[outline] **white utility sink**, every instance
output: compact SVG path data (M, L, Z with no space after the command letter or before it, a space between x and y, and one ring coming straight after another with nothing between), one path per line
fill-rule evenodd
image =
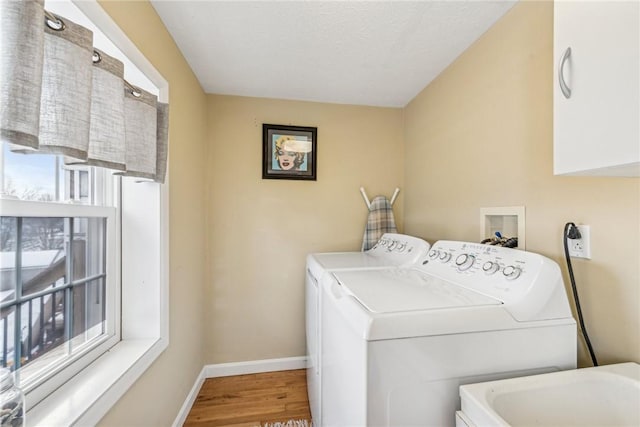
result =
M460 386L461 411L456 414L457 426L560 426L564 427L577 426L640 426L640 365L636 363L619 364L573 370Z

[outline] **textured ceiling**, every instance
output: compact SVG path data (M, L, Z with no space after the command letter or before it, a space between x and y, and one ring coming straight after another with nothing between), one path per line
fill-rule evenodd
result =
M152 0L153 5L207 93L377 106L403 107L508 10L515 1L376 1L176 1Z

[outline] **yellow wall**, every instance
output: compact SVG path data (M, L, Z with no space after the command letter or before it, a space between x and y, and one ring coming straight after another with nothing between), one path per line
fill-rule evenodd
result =
M169 139L170 233L170 343L167 349L101 421L103 426L152 426L171 425L204 364L203 353L203 338L205 334L203 323L204 249L203 231L205 227L204 209L204 159L206 132L206 97L195 77L149 2L101 2L102 6L169 83L170 98Z
M443 238L476 241L479 237L480 207L526 206L526 249L552 257L563 267L562 231L565 223L569 221L591 225L592 260L574 260L574 268L586 323L600 362L640 361L640 182L638 178L601 178L552 176L553 156L553 4L549 2L520 2L430 85L423 90L405 109L405 232L421 236L431 241ZM580 344L580 365L590 364ZM565 283L570 283L565 270Z
M203 364L297 356L304 355L304 258L311 251L358 250L367 211L357 189L364 185L370 195L391 195L396 185L402 189L394 211L403 231L434 241L443 238L477 241L480 207L526 205L527 249L549 256L563 265L561 232L567 220L592 225L592 261L575 261L574 265L589 331L602 362L640 360L640 271L640 185L638 179L555 177L552 172L552 3L521 2L403 110L210 95L206 96L149 3L104 1L100 3L170 83L171 342L169 348L104 418L101 425L170 425ZM318 181L261 180L262 123L318 126Z
M208 325L206 363L215 363L299 356L305 355L304 318L304 268L306 254L314 251L360 250L367 210L358 188L364 186L370 197L380 193L390 197L396 185L402 188L402 110L240 97L208 95L208 118L209 128L207 166L208 171L207 292ZM262 180L262 123L318 127L318 162L317 181ZM402 217L401 202L394 208L397 219Z

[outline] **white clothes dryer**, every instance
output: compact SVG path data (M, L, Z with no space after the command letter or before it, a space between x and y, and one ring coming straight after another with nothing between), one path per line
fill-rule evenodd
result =
M556 263L540 255L513 249L463 242L439 241L413 268L334 272L323 277L321 317L322 426L455 426L455 413L459 406L458 387L463 384L576 368L576 325L570 310L559 267Z
M427 254L430 247L429 243L419 238L395 233L386 233L372 249L364 252L349 252L315 253L307 256L307 265L305 289L307 358L307 385L309 401L314 424L318 426L322 425L321 404L321 376L320 371L321 345L320 322L321 293L318 286L324 275L332 272L339 271L389 268L395 266L399 267L413 265Z

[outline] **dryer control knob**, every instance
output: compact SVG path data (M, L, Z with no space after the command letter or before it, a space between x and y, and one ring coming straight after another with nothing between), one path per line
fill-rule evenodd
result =
M459 270L462 271L468 270L474 263L475 261L475 256L468 254L462 254L457 257L455 262L458 267Z
M436 259L438 256L440 251L433 249L429 251L428 256L432 259Z
M503 271L503 275L509 280L513 280L519 277L522 271L519 267L511 266L506 266Z
M447 263L451 258L451 254L448 252L442 251L439 256L439 260L444 263Z
M497 272L500 268L498 262L488 261L484 263L482 268L485 273L489 275L491 275Z

